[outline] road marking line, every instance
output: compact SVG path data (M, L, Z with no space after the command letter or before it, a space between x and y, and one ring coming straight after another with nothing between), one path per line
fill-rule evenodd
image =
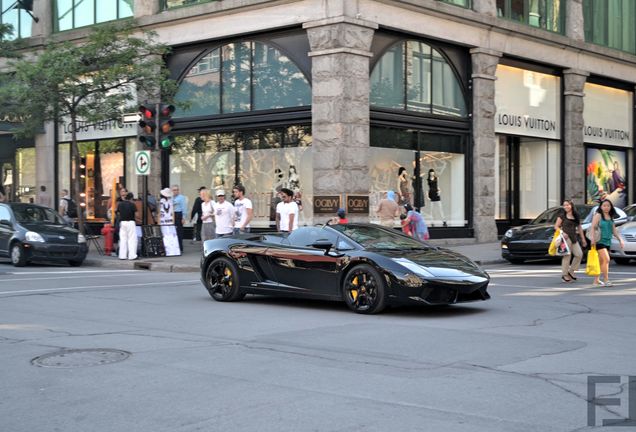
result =
M3 274L16 275L39 274L37 275L46 274L67 274L72 273L76 274L93 273L121 273L138 272L138 270L118 270L114 269L112 270L81 270L49 271L39 272L31 271L27 271L19 272L15 271L5 272L0 272Z
M166 285L186 283L199 282L199 278L194 280L188 280L165 282L154 282L148 283L128 284L107 285L95 286L84 286L74 287L56 288L40 289L30 290L8 291L0 292L0 295L13 294L21 294L43 292L50 292L71 290L86 289L110 288L133 287L145 286L158 285Z
M38 277L30 278L22 278L4 279L0 280L0 282L15 282L30 281L45 280L49 280L53 281L55 280L78 279L83 279L93 277L97 277L102 278L102 275L85 275L83 276L78 276L56 277L48 277L36 278ZM122 274L122 276L129 276L129 274ZM139 271L131 270L131 272L137 272Z

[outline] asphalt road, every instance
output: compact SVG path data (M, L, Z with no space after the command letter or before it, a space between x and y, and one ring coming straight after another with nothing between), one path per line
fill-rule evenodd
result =
M588 375L619 376L619 384L598 384L593 392L597 397L612 394L622 405L593 408L594 423L628 416L627 375L636 375L636 266L612 266L613 288L593 288L585 275L573 284L561 283L556 265L491 266L491 301L444 308L396 308L375 316L358 316L339 303L248 297L240 303L224 304L212 301L194 273L171 273L35 266L19 270L0 262L0 432L45 431L295 431L506 431L563 431L588 430Z

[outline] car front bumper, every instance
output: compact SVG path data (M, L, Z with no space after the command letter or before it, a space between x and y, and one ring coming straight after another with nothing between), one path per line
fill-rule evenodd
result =
M28 260L64 261L82 261L85 259L88 252L88 248L86 243L72 244L59 244L28 242L23 244L25 253Z

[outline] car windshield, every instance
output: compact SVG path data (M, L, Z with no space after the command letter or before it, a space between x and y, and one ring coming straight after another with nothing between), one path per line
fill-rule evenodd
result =
M347 224L331 226L335 229L362 246L366 249L394 250L415 249L424 249L429 247L428 245L399 233L378 227Z
M64 221L59 216L59 215L52 210L47 208L35 206L21 206L13 208L14 215L17 221L21 223L41 223L64 224Z
M562 211L562 207L554 207L545 211L532 221L529 223L533 225L546 224L554 224L557 218ZM585 205L576 205L575 208L582 222L585 223L584 218L586 219L590 211L590 207Z
M636 205L634 205L632 206L626 207L624 210L627 215L631 217L636 216Z

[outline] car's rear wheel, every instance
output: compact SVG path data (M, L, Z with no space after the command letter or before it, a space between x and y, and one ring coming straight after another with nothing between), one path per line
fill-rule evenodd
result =
M236 266L230 259L223 257L219 257L212 260L208 266L205 275L205 284L209 293L214 300L227 302L240 300L246 295L240 291L238 271Z
M617 264L624 265L630 264L629 263L631 259L629 258L614 258Z
M10 256L12 264L16 267L22 267L26 265L26 255L23 246L19 243L15 242L11 247Z
M345 302L350 309L357 313L364 314L373 314L382 311L386 306L386 299L385 295L386 287L385 281L377 270L368 264L362 264L354 267L348 272L344 280L343 287L343 295Z

